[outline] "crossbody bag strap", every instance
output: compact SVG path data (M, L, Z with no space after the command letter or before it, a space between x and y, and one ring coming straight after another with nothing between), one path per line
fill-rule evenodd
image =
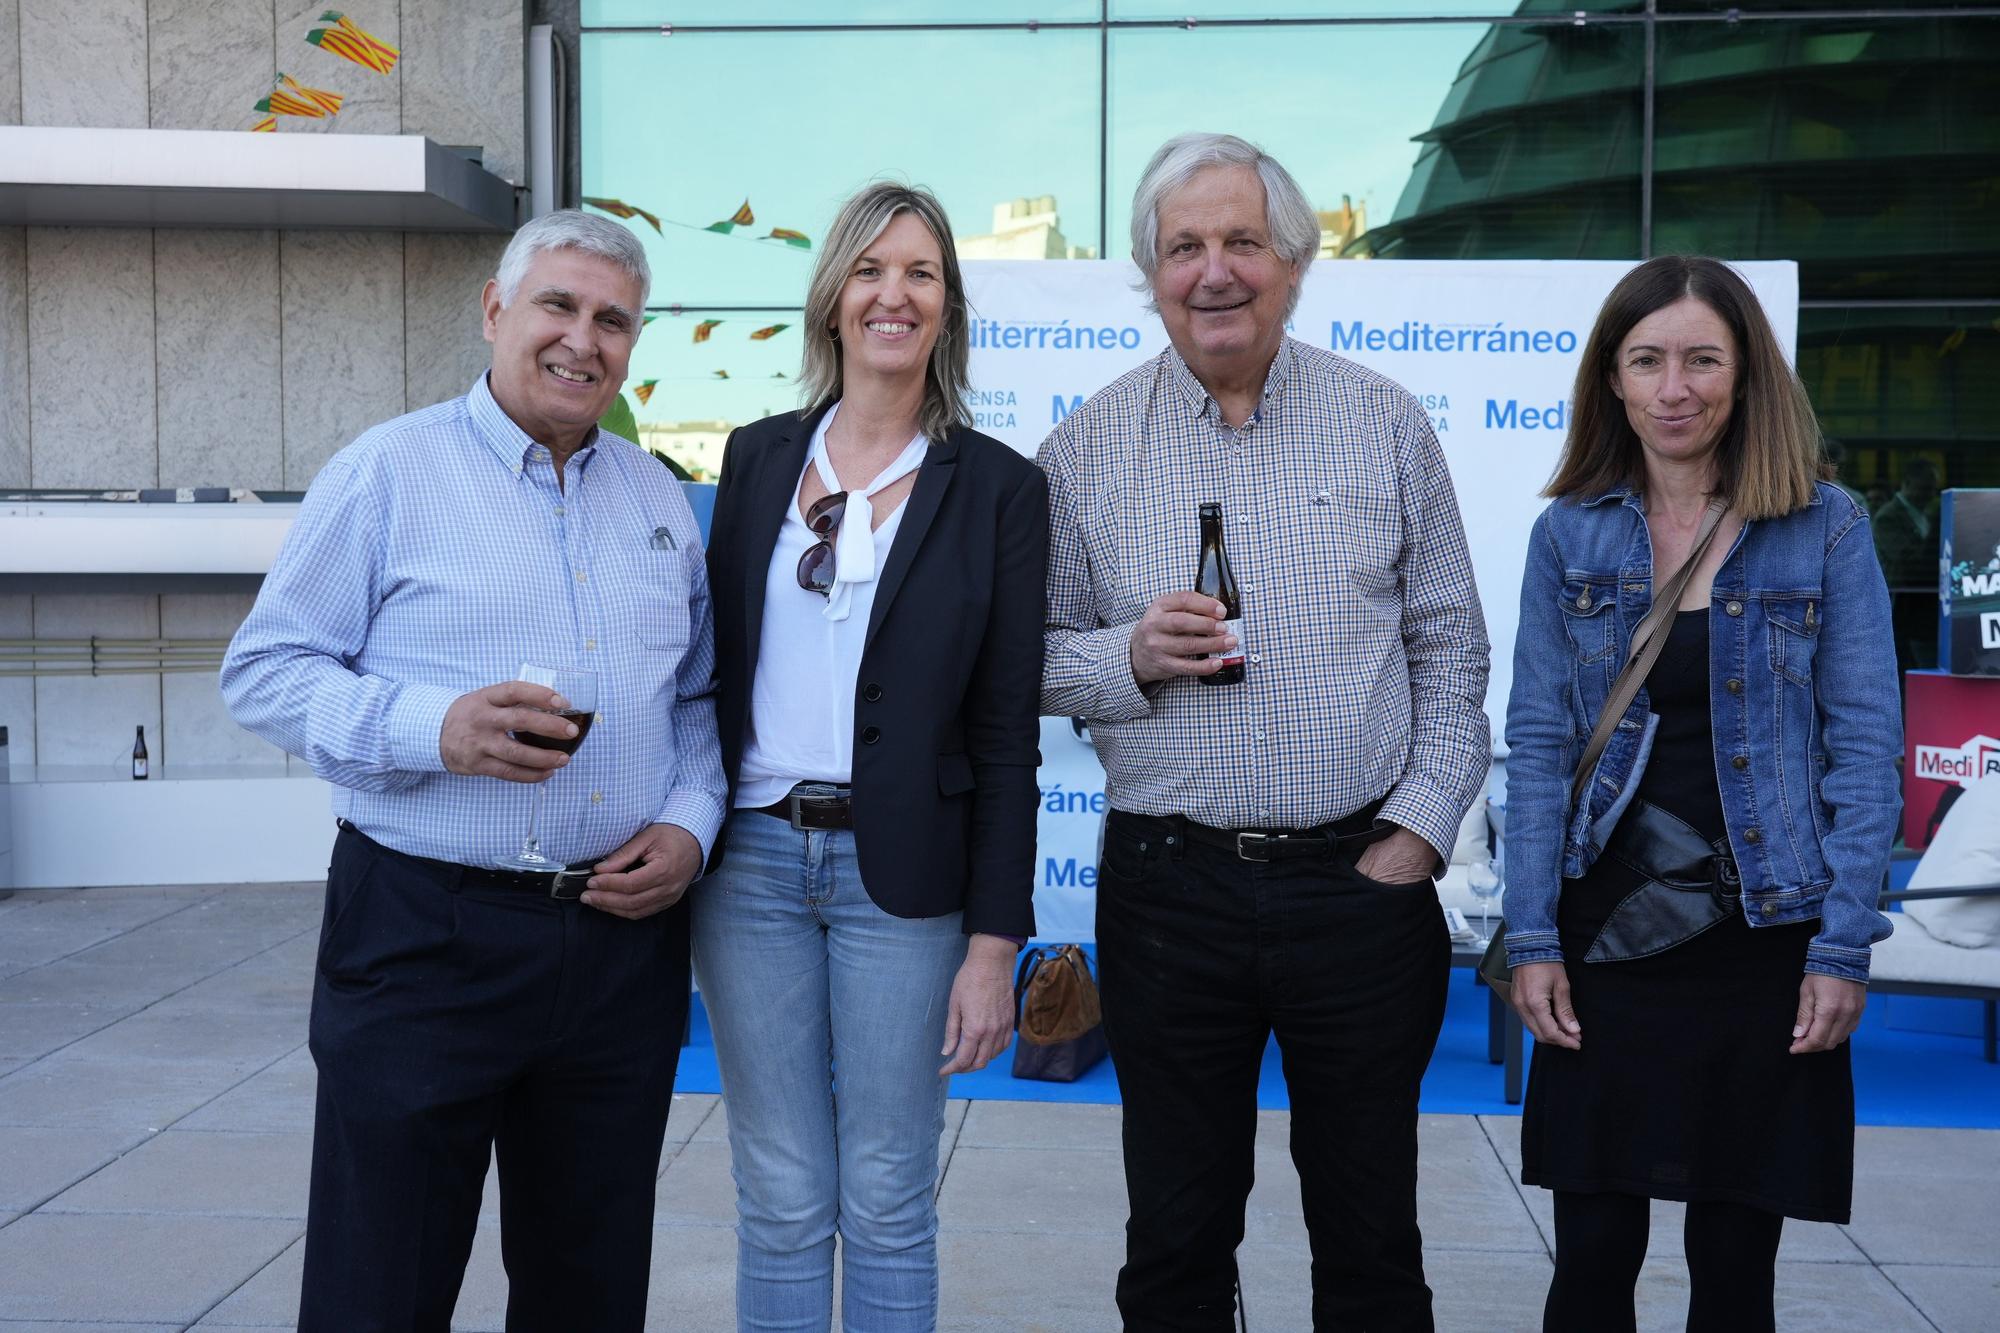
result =
M1634 631L1628 650L1628 659L1613 683L1574 775L1569 806L1574 811L1613 732L1650 673L1669 635L1664 624L1675 612L1688 583L1710 547L1729 506L1719 499L1710 502L1689 555L1664 586L1658 588L1653 603Z

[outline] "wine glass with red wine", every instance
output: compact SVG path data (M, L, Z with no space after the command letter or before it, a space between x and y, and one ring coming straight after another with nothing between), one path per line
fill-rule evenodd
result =
M592 672L571 668L554 668L524 663L515 679L549 688L564 700L568 707L552 711L576 726L578 734L572 738L555 738L528 731L512 732L513 739L530 746L574 755L587 736L596 715L598 704L598 677ZM536 872L562 870L562 864L542 854L539 845L539 827L546 788L557 776L533 784L528 827L518 854L502 863L507 868Z

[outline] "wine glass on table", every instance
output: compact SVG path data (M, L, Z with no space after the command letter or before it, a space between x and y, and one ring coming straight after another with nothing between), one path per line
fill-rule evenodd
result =
M538 710L556 714L577 727L577 735L568 738L552 737L529 731L511 732L512 738L528 746L574 755L587 736L598 708L598 679L594 673L574 668L555 668L524 663L515 679L549 688L565 702L566 708ZM534 872L550 872L562 869L562 864L542 854L539 845L539 829L546 788L554 779L554 775L533 785L528 826L518 854L501 862L505 868Z
M1489 927L1489 911L1492 901L1500 892L1502 885L1501 879L1488 860L1479 860L1467 867L1467 886L1471 893L1480 900L1481 914L1479 936L1474 946L1483 949L1491 943L1491 935Z

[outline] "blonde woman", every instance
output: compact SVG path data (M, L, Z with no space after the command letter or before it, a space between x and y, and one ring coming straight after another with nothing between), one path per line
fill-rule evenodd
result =
M935 1327L937 1150L948 1074L984 1067L1012 1035L1012 973L1018 945L1033 931L1032 884L1047 495L1037 468L966 424L968 309L946 216L926 191L876 183L846 202L827 237L806 299L805 408L739 428L727 443L708 557L718 646L718 723L732 806L712 873L693 890L696 970L715 1033L738 1189L738 1325L741 1330L828 1329L838 1236L844 1327L859 1333Z

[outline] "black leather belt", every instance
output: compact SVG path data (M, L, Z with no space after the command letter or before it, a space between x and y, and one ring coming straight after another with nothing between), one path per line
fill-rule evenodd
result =
M1148 819L1175 826L1187 840L1229 850L1242 860L1255 862L1358 854L1361 849L1392 834L1397 826L1377 818L1383 802L1379 799L1341 819L1307 829L1225 829L1208 826L1181 816L1138 816L1115 811L1115 817L1123 819Z
M340 820L340 836L356 839L384 855L410 864L430 875L456 886L495 887L534 893L554 899L568 901L580 898L599 858L575 863L551 872L530 872L471 866L406 853L379 843L345 821Z
M800 831L852 829L851 788L845 785L823 782L800 782L780 801L764 807L753 808L753 812L784 820Z

